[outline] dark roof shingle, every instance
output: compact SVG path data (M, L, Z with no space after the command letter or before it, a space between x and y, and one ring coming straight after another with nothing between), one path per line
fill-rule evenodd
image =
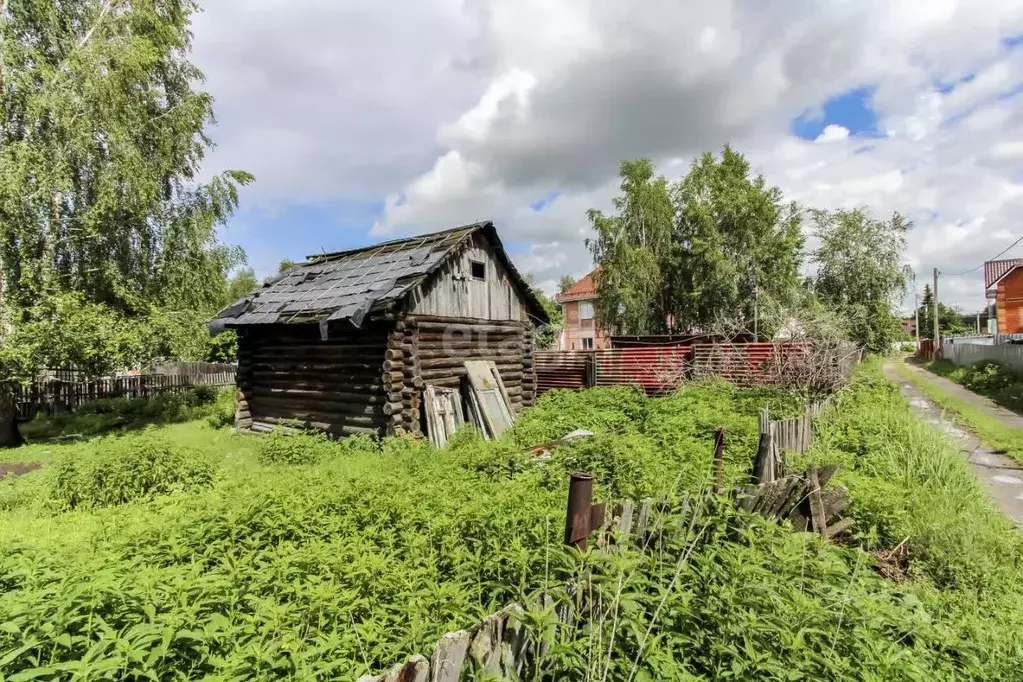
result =
M294 266L245 298L220 312L210 325L211 333L217 333L227 327L280 323L317 322L322 324L337 320L348 320L358 327L371 310L398 301L422 283L461 245L473 234L480 231L487 235L506 267L513 282L519 286L531 308L530 313L546 322L546 314L526 283L508 260L492 222L472 224L451 230L386 242L359 249L308 256L308 261Z

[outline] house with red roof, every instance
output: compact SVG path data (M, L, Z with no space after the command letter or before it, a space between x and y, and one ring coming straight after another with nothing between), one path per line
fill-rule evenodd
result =
M998 334L1016 334L1023 333L1023 259L1006 259L986 262L984 266L985 284L985 293L990 306L995 309L988 319L997 319L997 327L991 331Z
M598 325L596 317L596 301L597 297L595 275L599 270L599 266L555 298L563 310L563 329L559 342L559 350L597 350L606 348L610 345L608 336Z

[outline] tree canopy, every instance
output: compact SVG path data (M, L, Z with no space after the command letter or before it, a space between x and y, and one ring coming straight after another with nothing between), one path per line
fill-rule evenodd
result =
M596 236L587 243L601 269L597 278L599 319L612 332L646 334L707 329L721 316L753 328L758 298L789 299L798 287L803 243L800 212L794 204L784 203L780 188L769 187L762 176L753 174L746 157L726 146L719 157L708 152L694 162L687 175L672 185L656 173L650 160L625 161L621 167L621 194L613 201L614 214L591 210L588 214Z
M903 260L909 223L896 213L888 220L879 220L869 215L865 209L858 208L850 210L811 210L815 235L821 244L812 257L817 269L811 283L814 291L822 302L837 311L846 318L853 341L873 352L884 352L902 337L901 321L893 312L893 306L905 292L911 272Z
M25 379L41 364L70 362L87 372L101 373L161 356L201 358L206 347L205 322L226 295L226 274L244 258L241 250L218 243L217 231L238 205L238 187L253 180L247 172L229 171L199 183L200 166L211 143L204 129L213 122L212 97L196 88L203 74L187 59L191 44L190 17L199 8L194 0L146 0L119 4L97 0L33 0L0 4L0 288L0 378L8 383Z

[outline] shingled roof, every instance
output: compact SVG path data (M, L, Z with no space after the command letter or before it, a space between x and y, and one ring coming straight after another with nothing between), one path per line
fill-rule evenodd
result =
M209 325L213 335L227 328L252 325L318 322L323 327L329 322L346 320L359 327L368 312L391 308L424 282L451 256L458 252L474 234L481 233L487 238L512 281L522 293L527 303L530 316L542 323L549 322L548 316L529 286L511 263L492 222L480 222L445 231L386 242L358 249L314 255L268 282L264 286L220 312Z

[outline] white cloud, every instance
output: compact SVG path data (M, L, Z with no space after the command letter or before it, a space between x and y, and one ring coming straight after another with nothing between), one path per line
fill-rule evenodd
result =
M849 137L850 131L843 126L835 124L831 124L826 126L820 135L816 138L815 142L821 143L825 143L833 141L844 140Z
M819 206L869 205L881 214L898 209L915 221L909 256L920 268L962 269L1007 246L1019 229L1023 98L1010 96L1023 85L1023 49L1008 50L1001 39L1023 32L1023 4L1015 0L869 0L831 3L650 0L642 8L612 0L425 0L394 3L256 0L212 5L196 28L197 59L209 75L220 118L218 164L252 169L260 180L245 198L294 203L388 197L373 230L377 234L424 231L485 218L496 219L506 240L530 245L515 258L541 282L588 270L586 208L607 207L616 190L619 160L647 155L675 177L683 173L693 155L732 142L792 198ZM867 138L836 122L826 126L814 145L788 133L793 116L816 111L828 97L862 86L874 86L872 102L886 137ZM980 304L977 279L960 278L943 289L959 303ZM553 191L561 194L539 212L528 205Z

